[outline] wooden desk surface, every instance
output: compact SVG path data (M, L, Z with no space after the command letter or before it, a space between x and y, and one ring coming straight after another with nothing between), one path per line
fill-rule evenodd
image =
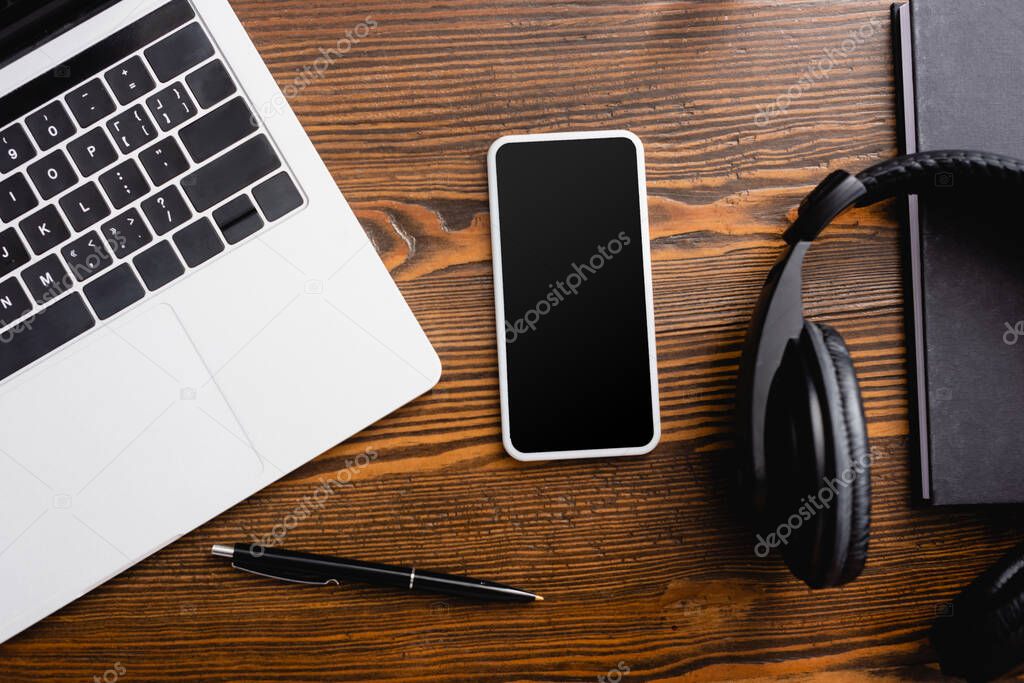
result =
M864 391L876 459L872 551L863 579L845 590L811 593L790 577L779 558L760 561L730 490L734 383L744 327L789 215L804 193L832 168L858 169L896 153L887 0L650 2L511 2L235 0L237 11L281 86L296 85L293 106L444 360L444 376L433 391L0 647L1 680L250 681L465 681L728 680L752 677L939 678L926 630L947 599L1019 537L1020 513L912 509L898 230L893 207L851 212L811 255L807 284L809 316L837 325L852 347ZM664 438L654 455L621 461L522 465L503 455L500 440L485 163L487 145L504 133L625 127L642 136L647 149ZM351 586L330 590L282 585L243 575L208 557L211 543L267 534L327 478L369 448L379 456L286 536L293 547L487 576L544 593L548 601L527 607L486 606ZM301 71L362 21L377 24L321 77L303 79Z

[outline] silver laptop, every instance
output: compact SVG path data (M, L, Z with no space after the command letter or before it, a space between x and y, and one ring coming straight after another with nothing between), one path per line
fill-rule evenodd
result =
M8 0L0 5L0 642L10 637L432 387L440 376L439 360L226 0Z

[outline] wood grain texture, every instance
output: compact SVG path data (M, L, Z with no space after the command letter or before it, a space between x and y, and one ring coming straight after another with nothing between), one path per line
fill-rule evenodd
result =
M851 346L861 378L876 458L872 552L863 578L846 590L811 593L790 577L780 559L759 560L732 488L734 381L743 333L761 283L780 248L779 237L801 196L832 168L856 170L896 153L887 0L658 2L501 0L478 2L327 0L234 0L234 6L281 86L296 85L292 105L443 358L445 372L438 388L0 647L0 680L91 680L120 664L124 681L595 681L627 666L626 681L774 679L940 679L926 635L929 623L960 587L1017 540L1024 519L1014 510L937 510L912 508L899 237L892 206L851 212L812 253L807 272L807 314L838 326ZM630 128L645 140L648 165L664 439L652 456L615 462L520 465L501 453L485 168L488 144L504 133L613 127ZM379 454L346 488L288 534L288 546L490 577L544 593L546 602L522 608L486 606L351 586L332 590L280 585L239 574L208 556L210 544L268 533L328 476L367 448ZM303 69L367 17L377 24L321 77L303 80ZM828 51L838 56L826 76L801 86L801 77ZM789 92L797 93L772 116L758 115Z

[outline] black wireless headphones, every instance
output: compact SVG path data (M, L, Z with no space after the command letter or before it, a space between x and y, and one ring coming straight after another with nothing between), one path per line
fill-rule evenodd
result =
M906 155L871 167L854 176L841 170L830 174L801 204L797 218L783 236L789 246L770 272L753 315L742 357L737 398L741 483L750 496L760 528L758 549L781 548L789 569L812 588L837 587L858 577L867 558L870 512L870 454L862 401L852 361L842 336L829 326L804 320L802 302L802 267L806 252L822 230L844 210L904 194L963 193L1024 187L1024 161L980 152L946 151ZM932 637L948 673L971 677L995 676L1024 654L1024 545L975 582L957 601L961 609L936 627ZM1000 659L971 664L979 655L979 637L999 643ZM1014 648L1005 643L1012 634Z

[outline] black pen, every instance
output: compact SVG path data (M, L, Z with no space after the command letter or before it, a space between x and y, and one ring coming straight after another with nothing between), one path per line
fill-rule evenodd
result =
M497 583L470 578L348 559L330 557L247 544L218 545L212 547L212 555L230 559L236 569L284 581L318 585L338 584L343 580L347 580L410 590L425 591L472 599L505 602L525 602L542 601L544 597Z

